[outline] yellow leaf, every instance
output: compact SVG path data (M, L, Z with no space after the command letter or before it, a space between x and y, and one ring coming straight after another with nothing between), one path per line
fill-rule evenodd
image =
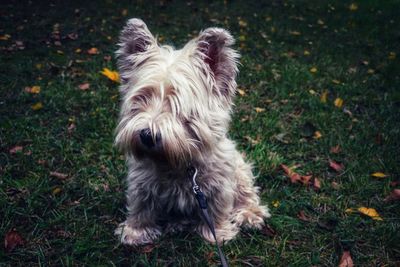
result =
M276 208L280 206L280 202L277 200L276 200L272 202L273 207L274 207Z
M246 94L245 90L241 89L238 89L238 92L240 96L242 96L246 95Z
M383 220L374 208L361 207L357 209L359 212L370 217L374 220L378 220L381 221Z
M118 83L120 82L120 80L118 72L109 70L108 68L104 68L102 72L101 70L101 74L102 74L111 80Z
M358 5L354 3L353 3L349 6L349 10L352 11L356 11L358 9Z
M239 37L239 41L245 41L246 40L246 36L244 35L240 35Z
M265 108L256 107L254 108L257 113L260 113L265 111Z
M336 98L334 102L334 105L339 108L341 108L343 105L343 99L339 98Z
M340 81L336 79L334 79L331 81L335 84L340 84Z
M321 94L320 99L322 103L326 103L327 101L328 91L326 90Z
M318 94L317 93L315 90L311 89L310 88L309 93L312 95Z
M316 67L312 67L312 69L311 67L309 71L312 73L316 73L317 72L317 68Z
M381 172L374 172L376 173L372 173L371 176L378 178L384 178L388 176L388 175L385 174Z
M309 56L310 54L311 53L307 50L304 50L304 53L302 53L306 56Z
M78 47L75 51L75 53L81 53L82 50L79 48Z
M322 135L320 131L315 131L314 134L313 138L316 139L318 139L322 137Z
M57 188L53 189L52 194L55 195L59 194L62 190L60 189L62 188L56 187Z
M37 103L31 106L32 110L39 110L43 108L43 104L40 102Z
M244 28L248 26L246 25L248 25L246 21L240 18L239 19L238 23L239 25L239 26Z
M394 60L396 57L396 53L394 52L390 52L388 58L390 60Z
M30 93L35 94L41 93L40 92L41 90L40 86L33 86L30 91Z
M344 211L347 213L353 213L354 211L354 209L350 208L348 208Z

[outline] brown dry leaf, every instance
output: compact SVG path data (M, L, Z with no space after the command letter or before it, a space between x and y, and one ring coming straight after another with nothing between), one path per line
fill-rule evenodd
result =
M60 193L61 193L62 189L59 187L57 187L53 189L52 192L52 193L54 196Z
M89 89L90 88L90 84L88 83L85 83L81 84L78 86L80 90L83 90L84 91Z
M245 139L253 145L255 145L259 144L260 141L259 136L255 139L251 138L251 137L247 135L243 137L245 138L243 139Z
M305 214L306 213L302 210L298 212L297 217L299 219L302 221L309 222L311 221L311 218Z
M269 224L265 224L263 228L261 230L262 233L267 236L272 237L276 236L277 233L276 232Z
M305 185L308 185L309 184L312 177L312 175L305 175L300 177L300 182Z
M330 152L334 154L337 154L341 152L341 149L339 145L337 145L335 146L330 148Z
M321 187L321 183L319 179L315 177L313 182L313 186L315 191L319 191Z
M313 137L315 139L320 139L322 136L321 132L319 131L315 131Z
M399 200L400 200L400 189L395 189L383 200L386 202L394 201Z
M10 155L11 154L15 154L19 152L22 152L23 148L22 146L16 146L12 148L9 150Z
M301 176L297 173L292 170L292 168L290 168L286 165L285 164L281 164L281 167L284 171L287 177L288 176L290 179L291 183L295 183L299 181L301 181Z
M344 165L342 163L338 163L332 160L329 160L329 166L334 170L337 172L340 172L344 170Z
M63 180L67 178L68 176L68 174L66 174L58 172L50 172L50 176L58 178L58 179Z
M17 246L21 246L24 245L25 242L21 236L16 230L17 229L12 229L12 230L8 232L5 236L4 243L4 245L6 252L10 252L16 248Z
M353 261L351 257L351 255L349 251L344 251L341 257L338 267L353 267L354 265Z
M151 253L154 249L155 247L156 249L156 245L154 244L150 244L146 245L140 248L141 253Z
M93 47L88 50L87 51L88 54L90 55L94 55L99 54L99 50L97 48Z
M258 113L264 112L265 110L265 108L255 107L254 110Z

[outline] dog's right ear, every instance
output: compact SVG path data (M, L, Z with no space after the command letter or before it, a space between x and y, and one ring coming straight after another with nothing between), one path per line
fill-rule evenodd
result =
M134 62L140 59L136 55L145 52L151 48L152 46L156 45L156 41L154 37L149 30L144 22L141 19L133 18L127 21L127 25L123 29L120 35L118 44L119 48L116 53L116 56L118 60L118 65L120 73L128 70L141 62Z

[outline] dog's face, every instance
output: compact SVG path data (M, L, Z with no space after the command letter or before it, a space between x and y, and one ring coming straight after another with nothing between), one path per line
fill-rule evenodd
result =
M116 144L123 151L138 158L149 158L163 160L173 165L187 162L200 155L202 151L212 148L226 133L230 117L233 96L235 95L238 54L230 47L234 41L231 35L226 30L215 28L210 28L200 33L198 37L189 42L180 50L175 50L169 46L159 46L144 22L138 19L131 19L122 31L117 56L121 82L122 103L119 123L116 132Z

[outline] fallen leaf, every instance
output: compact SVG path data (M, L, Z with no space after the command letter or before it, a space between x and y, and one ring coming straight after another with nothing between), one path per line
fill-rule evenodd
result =
M0 40L5 40L5 41L11 38L11 35L7 34L0 36Z
M127 16L128 14L128 10L127 9L123 9L121 12L122 17L123 16Z
M309 56L310 54L311 53L307 50L304 50L303 54L306 56Z
M88 90L90 86L90 84L88 83L85 83L81 84L78 86L80 90Z
M101 70L101 74L102 74L111 80L118 83L120 82L120 80L118 72L109 70L108 68L104 68L102 72Z
M311 221L311 218L305 214L306 213L302 210L298 212L297 217L299 219L302 221L309 222Z
M151 253L154 249L155 247L156 249L156 245L154 244L149 244L147 245L146 245L140 248L140 252L143 253Z
M336 98L334 102L334 105L339 108L341 108L343 104L343 99L339 98Z
M321 94L320 99L320 100L322 103L326 103L327 101L328 91L326 90Z
M12 148L9 150L10 155L11 154L15 154L19 152L22 152L23 148L22 146L16 146Z
M381 221L383 220L374 208L361 207L357 209L359 212L370 217L374 220L378 220Z
M32 110L36 111L42 109L43 108L43 104L40 102L37 103L31 106Z
M334 80L333 78L332 83L337 84L337 85L341 83L339 80L335 79Z
M312 73L316 73L318 71L316 67L312 67L312 69L311 67L309 71Z
M62 192L60 191L62 191L60 187L57 187L53 189L52 192L52 193L54 196L60 193Z
M347 208L345 211L345 213L351 213L355 212L355 210L351 208Z
M400 200L400 189L395 189L383 200L386 202Z
M277 236L276 235L277 233L276 232L269 224L265 224L261 231L264 235L271 237Z
M329 166L334 170L337 172L340 172L344 170L344 165L342 163L338 163L332 160L329 160Z
M67 129L68 131L68 133L72 133L74 131L76 127L75 123L70 123Z
M392 181L392 183L391 181L389 185L392 187L395 187L400 185L400 181Z
M238 92L240 96L242 96L246 95L246 92L242 89L238 89Z
M283 169L285 173L290 179L291 183L295 183L299 181L301 181L301 176L297 173L292 170L292 168L289 168L287 165L281 164L281 168Z
M321 132L319 131L315 131L313 137L315 139L320 139L322 136Z
M245 139L253 145L255 145L259 144L260 140L260 136L257 136L256 139L251 138L251 137L247 135L243 137L245 138L243 139Z
M341 152L341 149L339 145L337 145L335 146L330 148L330 152L334 154L337 154Z
M66 179L68 176L68 174L66 174L58 172L50 172L50 176L55 177L62 180Z
M4 245L6 252L10 252L16 248L17 246L21 246L25 243L23 239L20 234L15 230L17 229L12 229L12 230L5 234Z
M312 175L303 175L303 176L293 171L294 167L291 167L291 168L284 164L281 164L281 167L284 171L286 175L286 176L290 178L291 183L296 183L298 182L304 185L308 185L312 177Z
M276 200L272 202L272 206L276 208L278 208L280 206L280 202L277 200Z
M265 108L255 107L254 110L258 113L264 112L265 110Z
M88 54L93 55L99 54L99 50L97 48L93 47L87 50L87 52Z
M374 74L375 72L375 70L370 68L370 69L367 70L367 73L370 74Z
M313 186L315 191L319 191L321 187L321 183L319 179L315 177L313 182Z
M339 190L340 189L340 185L336 182L332 181L334 182L331 182L331 185L334 190Z
M353 267L354 265L353 261L351 257L351 255L349 251L344 251L341 257L338 267Z
M25 87L25 92L33 94L37 94L40 93L41 88L39 87L41 86L33 86L31 87Z
M301 32L297 31L289 31L289 34L295 36L300 36L301 34Z
M384 178L389 176L381 172L374 172L376 173L372 173L371 176L378 178Z
M388 56L389 61L390 60L394 60L396 57L396 53L394 52L390 52Z

